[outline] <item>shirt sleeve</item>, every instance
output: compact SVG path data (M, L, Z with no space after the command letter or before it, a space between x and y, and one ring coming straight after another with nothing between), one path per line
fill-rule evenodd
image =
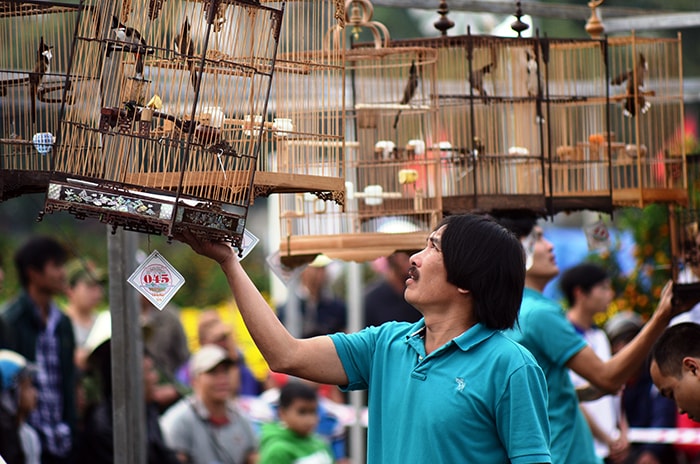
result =
M588 345L586 341L578 334L559 307L555 306L550 306L543 310L531 312L523 322L528 328L527 336L530 340L525 344L529 347L536 346L538 351L536 357L545 357L551 364L563 366L576 354Z
M338 333L330 335L342 364L348 378L348 384L340 387L344 391L368 389L369 379L372 360L372 356L376 348L378 335L380 329L377 327L370 327L357 332L349 334L343 333Z
M540 367L534 363L524 365L515 370L510 376L497 405L496 414L499 419L497 423L499 436L504 444L510 460L513 464L538 463L550 463L550 428L547 409L548 399L546 380Z

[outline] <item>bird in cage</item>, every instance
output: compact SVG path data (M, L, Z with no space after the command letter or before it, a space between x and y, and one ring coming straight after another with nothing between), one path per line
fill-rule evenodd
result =
M190 79L193 89L196 89L197 76L195 60L193 58L194 52L194 43L191 36L190 29L190 24L187 16L186 16L181 27L180 31L176 37L174 45L177 53L182 55L190 75Z
M527 71L526 82L527 92L529 97L541 97L541 92L539 87L538 70L538 64L535 53L530 53L530 50L525 50L526 58L526 73ZM544 123L544 118L542 112L541 100L536 102L536 122L539 124Z
M611 80L611 84L615 86L621 85L626 82L626 91L627 97L625 101L623 114L628 117L636 117L637 105L641 114L645 114L651 106L650 102L646 101L645 95L643 89L645 80L645 76L648 70L648 64L643 53L639 53L639 58L635 69L630 69L622 73ZM635 93L638 96L635 103ZM635 74L636 76L636 89L635 86Z
M29 73L29 81L31 101L31 120L34 125L36 118L36 101L38 92L41 88L43 79L46 73L50 73L50 63L53 56L52 53L53 46L47 45L44 41L43 36L41 36L39 46L37 50L36 61L34 67L33 72Z
M410 67L408 80L404 89L403 95L400 104L403 105L407 105L411 100L415 94L417 89L419 80L417 68L414 60L413 60ZM393 123L394 130L397 126L402 109L399 109L395 117L394 124Z
M112 52L117 51L128 53L133 53L135 56L135 77L138 79L143 79L144 59L146 54L153 54L154 50L150 48L140 32L135 28L127 26L119 21L117 17L113 15L112 19L111 30L112 35L117 43L108 42L106 57L111 58Z
M149 0L148 9L148 15L149 19L153 20L157 18L165 0Z
M472 71L469 76L469 82L472 89L478 92L480 96L488 97L488 95L484 87L484 76L492 71L493 67L495 67L494 63L489 63L477 69Z

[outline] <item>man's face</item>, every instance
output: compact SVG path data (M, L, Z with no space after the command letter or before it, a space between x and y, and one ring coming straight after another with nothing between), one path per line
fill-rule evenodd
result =
M64 264L60 264L53 261L47 262L42 270L29 269L28 273L30 285L34 285L43 292L53 295L61 294L65 291L67 284L66 273Z
M614 291L612 287L610 279L606 279L592 287L588 293L581 292L579 296L582 300L583 307L591 314L599 313L606 311L614 296Z
M532 233L532 237L534 240L534 244L532 258L532 265L525 275L529 278L533 278L550 280L557 276L559 271L553 251L554 249L553 245L544 237L542 228L539 226L534 226Z
M700 423L700 365L697 359L689 357L685 357L683 361L681 376L677 377L672 375L667 376L662 373L657 363L653 360L650 367L651 376L654 383L663 396L675 401L679 413L683 414L687 414L689 418Z
M447 273L443 259L441 238L446 226L443 226L428 236L427 245L423 250L411 256L412 265L409 270L409 277L406 281L406 288L404 295L407 302L422 310L428 305L442 305L451 299L458 289L447 281Z
M317 401L297 398L286 408L281 408L279 411L280 420L284 422L289 429L302 436L308 436L316 430L319 421Z
M209 371L197 375L193 381L193 388L197 395L205 402L209 401L218 403L227 401L231 396L233 392L232 378L230 370L234 368L229 364L222 362Z

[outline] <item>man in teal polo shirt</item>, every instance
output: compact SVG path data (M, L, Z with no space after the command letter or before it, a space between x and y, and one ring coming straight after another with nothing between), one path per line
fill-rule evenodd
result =
M531 353L500 332L513 326L517 318L525 277L525 257L518 239L491 219L473 214L446 217L429 236L425 248L411 257L404 297L424 315L418 323L390 322L352 334L339 333L306 339L292 338L249 279L229 245L204 241L190 234L178 238L188 243L196 251L217 261L226 275L248 329L271 369L322 383L340 385L347 389L367 389L369 398L368 463L516 463L550 463L546 379Z
M552 462L571 464L593 464L601 462L595 453L592 434L579 408L577 393L570 379L568 369L574 371L598 389L598 395L617 392L624 384L641 366L654 342L668 324L672 316L671 297L671 285L665 286L657 309L642 331L622 350L605 362L601 360L567 319L560 305L542 294L546 284L559 273L551 244L545 237L534 216L523 215L499 218L499 222L521 239L529 255L525 281L525 288L517 327L506 333L531 351L546 375L549 398L549 418L551 426L551 444ZM589 395L594 388L590 388L582 394Z

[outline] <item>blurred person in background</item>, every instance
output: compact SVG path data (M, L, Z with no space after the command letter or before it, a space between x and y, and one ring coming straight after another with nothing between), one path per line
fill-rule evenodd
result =
M37 407L37 391L34 385L36 373L36 368L27 362L25 358L19 354L8 350L0 350L0 455L4 456L8 464L39 464L41 460L41 446L38 434L26 421L30 413Z
M198 464L254 464L257 460L257 451L258 443L251 424L238 409L232 398L233 386L231 371L238 371L237 362L230 357L228 351L218 345L210 344L203 346L193 354L190 363L193 394L182 399L163 414L160 421L166 443L175 450L183 463Z
M238 371L234 375L233 396L246 395L256 396L262 392L262 386L245 362L245 360L234 339L233 328L222 320L216 308L201 311L198 318L197 333L198 346L203 346L209 344L214 344L220 346L226 350L239 367ZM178 369L176 376L177 381L186 386L191 386L190 367L190 359Z
M67 302L64 309L66 314L71 320L73 327L76 344L76 364L79 369L84 370L87 354L84 346L88 335L96 319L98 307L104 302L104 286L107 281L105 272L91 261L83 259L74 259L66 265L68 284L66 291Z
M396 321L417 322L421 317L420 313L404 299L405 284L410 266L410 255L406 252L398 251L385 258L378 260L377 267L381 273L379 280L370 284L364 296L365 326L377 326L388 321Z
M317 392L313 387L303 382L292 380L284 385L281 389L279 397L278 412L279 420L262 425L260 451L260 464L291 464L300 463L333 464L334 460L328 443L315 434L319 421Z
M182 397L186 392L186 388L176 380L177 369L188 360L190 356L186 335L178 314L178 309L171 305L167 305L161 310L157 309L144 295L139 295L141 306L141 324L144 331L144 342L145 348L154 363L155 368L159 375L159 379L154 392L154 400L159 406L160 412L164 411Z
M85 344L88 353L87 364L88 374L94 378L100 394L87 408L83 421L84 428L79 445L77 464L115 464L114 433L114 416L112 386L111 332L111 317L108 311L99 314ZM165 443L159 424L159 415L158 408L154 401L154 395L158 375L154 368L154 364L148 353L144 353L142 368L143 372L143 388L145 408L146 454L146 464L180 464L175 454Z
M72 454L74 445L77 412L75 399L76 371L74 362L75 350L75 340L71 321L59 308L53 299L66 290L66 273L65 266L67 253L63 245L51 237L38 236L29 239L15 253L14 260L22 290L2 315L8 327L8 345L11 350L16 351L37 367L38 405L27 421L38 431L41 440L43 464L68 464L73 462Z
M614 296L611 280L605 269L598 265L590 263L583 263L569 268L560 276L559 285L568 304L566 316L578 334L580 334L603 362L611 358L611 347L606 333L594 324L594 317L606 311ZM629 452L629 445L624 427L621 427L621 417L619 403L614 395L605 395L593 401L585 401L580 404L593 435L596 454L606 462L618 464L624 462ZM578 388L586 385L589 382L571 370L570 375L574 387Z
M298 309L301 319L301 337L306 338L333 333L346 330L347 324L347 308L345 302L333 294L330 284L329 266L333 261L324 255L318 255L302 272L299 279L299 285L295 291L298 299ZM278 317L286 324L289 313L288 301L277 308Z
M636 373L631 376L625 384L621 394L621 409L628 428L674 428L676 421L676 409L673 401L662 396L652 382L649 370L649 364L648 359ZM613 356L625 346L636 336L644 325L640 316L632 311L623 311L615 314L604 324L604 329L610 341ZM630 452L623 464L677 464L676 452L672 444L656 443L634 443L630 443Z

